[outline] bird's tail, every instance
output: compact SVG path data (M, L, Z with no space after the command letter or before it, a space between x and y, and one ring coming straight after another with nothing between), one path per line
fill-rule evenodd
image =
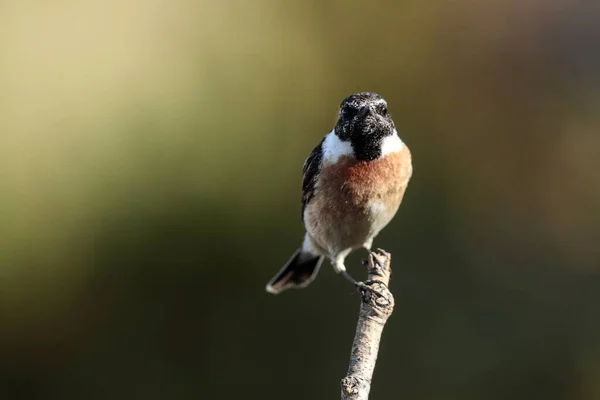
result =
M301 288L305 287L314 280L318 272L324 257L320 256L316 256L310 253L298 249L282 268L271 280L266 287L266 291L273 294L278 294L285 290L293 288Z

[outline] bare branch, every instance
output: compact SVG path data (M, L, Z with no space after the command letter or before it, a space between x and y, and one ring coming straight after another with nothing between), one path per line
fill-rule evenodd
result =
M341 400L367 400L369 395L373 373L376 363L382 332L387 320L393 311L394 299L388 288L391 272L391 255L380 249L370 254L367 262L368 280L359 287L362 300L347 375L341 380Z

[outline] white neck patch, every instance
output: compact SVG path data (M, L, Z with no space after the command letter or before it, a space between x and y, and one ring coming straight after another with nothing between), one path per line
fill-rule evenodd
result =
M404 144L398 135L395 129L394 132L391 136L386 136L383 140L381 146L382 157L388 154L400 151L404 146Z
M336 135L334 129L327 134L322 146L323 156L324 160L333 163L337 162L340 157L345 156L354 156L354 151L350 142L351 141L343 141ZM391 136L386 136L381 143L381 157L393 153L400 151L404 146L404 144L395 130Z
M322 146L323 156L324 160L334 163L342 156L354 156L354 152L350 142L340 140L336 134L334 129L327 134Z

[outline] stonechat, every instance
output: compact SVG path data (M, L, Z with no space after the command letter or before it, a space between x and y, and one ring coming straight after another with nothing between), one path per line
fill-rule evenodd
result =
M374 239L391 220L397 212L412 174L411 152L400 138L388 110L386 101L375 92L362 92L350 95L342 101L336 125L313 150L304 163L302 186L302 218L306 231L302 245L265 287L268 292L277 294L287 289L305 287L314 280L325 257L330 260L336 272L355 282L347 272L344 263L346 257L354 250L362 248L370 251Z

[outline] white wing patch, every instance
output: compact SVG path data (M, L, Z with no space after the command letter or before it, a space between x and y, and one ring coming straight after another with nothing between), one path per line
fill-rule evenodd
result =
M327 134L324 142L323 143L323 159L334 164L338 159L343 156L354 156L354 152L350 141L341 141L337 135L336 135L334 130L333 130Z

